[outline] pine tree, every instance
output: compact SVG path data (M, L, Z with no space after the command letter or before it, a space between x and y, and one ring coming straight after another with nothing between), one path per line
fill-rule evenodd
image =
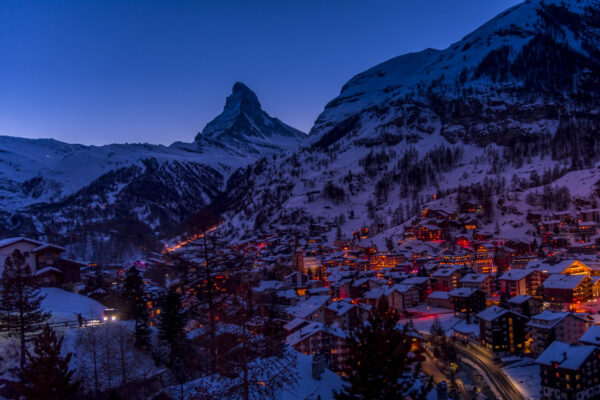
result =
M33 341L35 354L27 353L27 361L19 374L21 380L17 387L20 394L29 400L67 400L73 397L82 381L73 381L74 370L69 370L69 363L72 356L72 352L62 357L61 352L63 337L58 338L55 332L46 324L40 334Z
M358 326L346 341L347 353L346 363L342 370L344 385L340 392L334 392L335 400L366 399L375 399L388 400L403 398L402 386L399 379L413 361L408 356L411 346L411 341L406 332L406 326L403 331L397 328L398 313L394 310L389 308L386 301L381 301L368 320L368 324Z
M149 318L146 303L143 280L135 266L132 266L127 272L125 279L123 296L125 305L125 314L127 319L135 320L136 346L141 347L146 347L149 343L149 333L148 320Z
M171 288L165 298L161 311L158 328L159 332L159 339L165 341L169 346L169 362L172 367L177 357L180 356L184 338L185 314L182 310L180 295L172 288Z
M25 364L25 348L26 342L30 335L38 331L43 323L49 318L50 314L43 311L41 307L41 302L45 297L35 285L34 278L24 256L19 250L15 250L11 255L6 258L0 284L1 288L0 295L0 328L7 331L11 336L19 337L21 349L20 361L21 369Z

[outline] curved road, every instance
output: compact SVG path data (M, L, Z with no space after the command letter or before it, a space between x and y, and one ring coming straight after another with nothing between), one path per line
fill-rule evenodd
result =
M479 350L471 348L466 348L456 343L456 349L458 354L472 362L480 368L481 368L495 388L504 400L525 400L525 399L516 387L512 383L502 370L495 364L484 354Z

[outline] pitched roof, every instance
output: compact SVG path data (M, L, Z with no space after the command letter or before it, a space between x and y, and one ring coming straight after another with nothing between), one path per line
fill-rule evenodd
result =
M477 317L486 321L492 321L504 315L505 314L510 312L510 311L501 307L497 306L494 305L482 311L477 314Z
M511 269L503 274L499 279L501 280L516 281L521 280L525 278L533 272L533 270L529 269Z
M479 290L480 289L472 288L466 288L461 288L453 289L453 290L449 292L450 296L455 297L459 297L464 298L469 297Z
M598 346L600 346L600 326L599 326L593 325L595 326L590 326L586 332L580 337L579 341L582 343Z
M532 296L526 295L516 295L518 296L514 296L508 300L508 303L515 304L522 304L532 298Z
M571 275L553 274L548 277L543 283L542 285L544 288L559 289L574 289L587 277L584 275Z
M562 368L573 370L579 369L592 353L597 349L595 346L587 345L572 345L559 341L555 341L536 359L536 363L546 365L550 365L553 363L557 363Z
M470 274L465 275L460 281L460 282L465 283L481 283L483 282L491 276L487 274L468 273Z

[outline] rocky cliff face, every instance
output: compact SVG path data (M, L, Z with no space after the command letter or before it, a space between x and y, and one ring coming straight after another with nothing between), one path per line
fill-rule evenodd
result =
M305 134L268 115L262 108L256 94L241 82L236 82L233 87L232 94L228 96L223 112L207 124L201 133L196 136L196 143L200 146L218 144L244 153L259 154L267 154L276 153L293 148L307 136Z

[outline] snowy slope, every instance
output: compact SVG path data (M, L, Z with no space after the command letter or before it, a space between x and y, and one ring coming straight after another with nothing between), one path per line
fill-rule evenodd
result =
M305 147L292 154L282 154L273 161L256 163L233 175L228 182L225 199L218 199L226 213L224 229L236 237L250 237L258 230L270 231L278 227L287 227L311 235L310 224L329 228L329 238L333 240L338 226L344 234L363 226L383 226L383 232L371 239L384 250L386 238L398 239L405 223L427 204L452 211L456 209L456 192L485 193L496 206L494 219L484 227L493 231L498 221L501 236L531 241L531 226L514 224L529 210L541 211L541 205L526 204L526 194L544 191L545 185L570 189L574 202L593 204L600 149L600 75L595 72L600 64L600 1L551 1L529 0L504 12L445 50L427 50L394 58L355 76L342 89L341 94L327 105L312 129ZM584 176L586 185L577 184ZM531 179L536 174L545 180Z
M597 95L598 90L589 85L599 77L589 72L599 65L598 42L600 38L600 23L597 17L600 6L597 1L528 0L502 13L445 50L428 49L421 52L399 56L357 75L344 85L339 96L327 105L311 130L311 141L325 147L347 135L353 139L381 135L412 135L419 140L436 131L450 141L462 140L484 144L493 142L506 144L511 138L535 133L552 131L561 112L565 113L564 100L578 93L590 91ZM595 103L578 105L595 115L599 107Z
M191 143L178 142L168 146L145 144L113 144L102 146L88 146L64 143L49 139L33 140L0 135L0 236L20 234L44 237L63 244L73 241L77 248L71 248L70 255L75 257L94 258L101 242L107 242L108 248L101 251L103 257L110 259L122 259L133 247L157 250L158 240L187 218L213 201L221 191L229 175L234 171L258 160L294 148L306 135L269 116L262 110L255 94L242 83L236 83L222 113L206 126L201 136ZM118 250L113 244L118 242Z

